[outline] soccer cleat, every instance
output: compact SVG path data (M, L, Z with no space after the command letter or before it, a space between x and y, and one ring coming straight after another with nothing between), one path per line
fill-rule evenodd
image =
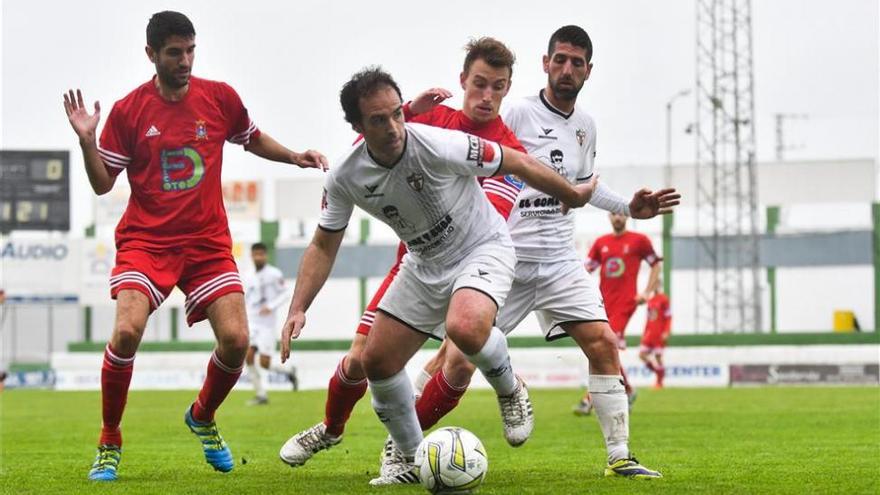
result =
M312 427L297 434L286 441L279 452L279 456L283 462L293 467L302 465L319 451L328 449L342 441L342 435L334 437L326 434L326 426L322 421Z
M372 486L382 486L400 484L419 484L420 480L417 467L413 464L412 459L408 461L401 455L399 461L386 467L384 465L385 471L378 477L373 479L368 483Z
M590 399L583 397L578 404L573 407L573 413L577 416L587 416L591 414L593 407Z
M511 446L517 447L523 444L529 437L534 427L534 419L532 405L530 401L527 389L521 378L517 376L518 386L510 396L498 396L498 400L501 412L505 438Z
M633 479L653 479L662 478L662 474L657 471L651 470L641 465L634 456L626 459L621 459L607 465L604 472L605 477L611 477L618 476Z
M250 400L246 403L249 406L266 405L270 404L269 403L268 397L262 396L256 396Z
M103 481L113 481L117 479L117 471L121 456L121 451L120 447L113 445L103 444L98 447L96 458L88 474L88 480Z
M215 470L222 472L228 472L232 470L234 466L234 462L230 449L220 434L214 421L207 423L196 422L192 416L192 405L185 413L185 423L201 442L206 462L212 466Z
M386 440L380 459L381 463L380 470L380 476L386 476L394 470L396 466L405 463L405 459L401 451L397 447L391 436L389 435Z

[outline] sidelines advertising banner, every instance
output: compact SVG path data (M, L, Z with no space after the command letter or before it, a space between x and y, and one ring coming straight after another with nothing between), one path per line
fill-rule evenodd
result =
M875 385L880 384L880 365L874 364L820 365L800 364L778 365L769 364L749 365L731 364L730 369L730 381L732 386L741 385Z

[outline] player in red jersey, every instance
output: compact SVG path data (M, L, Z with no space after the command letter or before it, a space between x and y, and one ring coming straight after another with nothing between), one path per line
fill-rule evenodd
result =
M665 368L663 364L663 353L665 349L667 340L671 330L671 311L669 299L663 291L662 286L659 282L653 296L647 302L647 319L640 345L639 357L656 376L655 388L662 388L665 374Z
M599 237L592 246L587 257L586 268L591 273L600 268L600 288L611 328L617 336L619 349L625 350L626 346L624 335L625 329L637 306L645 303L658 284L662 259L655 252L649 238L642 234L626 230L627 216L619 214L611 213L610 218L614 233ZM643 260L651 266L651 271L647 285L643 292L637 292L638 273ZM574 409L577 414L589 414L590 410L589 392ZM636 395L621 366L621 373L631 405Z
M501 101L509 90L514 56L502 43L491 38L482 38L469 43L460 82L465 93L462 111L439 104L452 95L440 87L428 90L403 107L406 121L463 131L524 152L524 148L499 117ZM349 351L341 361L329 383L324 420L290 438L281 449L280 458L292 467L302 465L316 453L340 442L347 421L355 405L366 392L367 380L361 362L361 356L379 304L386 290L396 275L406 250L401 243L396 262L366 308ZM417 379L417 389L426 389L415 405L422 429L429 428L456 405L470 380L470 375L447 377L438 372L450 340L446 339L428 367L430 373ZM506 219L511 212L522 183L502 177L491 177L482 181L482 188L495 209ZM386 457L395 453L390 442L386 442Z
M221 193L222 148L225 141L244 146L246 150L267 159L305 167L326 169L326 159L314 150L296 154L256 128L236 92L228 84L191 77L195 48L195 30L188 17L176 12L165 11L154 14L148 23L146 52L157 74L113 106L99 140L95 138L101 110L96 101L94 114L88 115L80 90L64 95L64 109L80 142L90 185L99 196L111 190L119 173L126 170L132 197L116 231L117 259L111 278L111 295L116 301L116 316L112 335L105 350L102 371L102 427L97 455L88 479L110 481L116 479L122 444L120 425L130 383L135 353L143 335L148 317L177 285L186 295L187 323L209 319L218 344L208 364L206 378L198 397L185 413L185 423L201 442L206 460L215 470L226 472L233 468L233 456L214 423L214 414L240 376L248 344L248 332L242 285L231 251L231 240Z

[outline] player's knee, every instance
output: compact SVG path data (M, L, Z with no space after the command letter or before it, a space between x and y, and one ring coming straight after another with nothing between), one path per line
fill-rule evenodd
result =
M224 353L233 353L245 355L249 346L249 338L246 330L239 332L228 332L224 335L218 338L218 345Z
M617 345L618 337L607 327L591 344L590 346L597 355L609 355L617 352Z
M129 354L135 352L139 344L144 329L130 322L117 322L114 332L116 334L113 347L119 352Z
M485 342L487 334L487 329L485 325L478 321L457 317L447 319L447 335L456 345L460 349L466 354L474 354L479 352Z
M366 373L364 369L362 358L362 348L358 352L350 351L346 356L343 363L343 372L348 379L358 381L363 379L366 377Z

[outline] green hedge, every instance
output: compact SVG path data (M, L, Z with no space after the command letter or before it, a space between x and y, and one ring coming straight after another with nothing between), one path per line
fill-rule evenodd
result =
M739 334L718 334L672 335L669 340L669 347L734 346L777 345L815 345L830 344L834 345L861 344L880 344L880 332L865 332L863 333L800 333L766 334L745 333ZM143 342L138 349L142 352L171 352L210 351L214 346L214 342ZM350 345L350 340L304 340L294 342L294 351L314 351L347 350ZM541 337L524 337L512 336L508 339L511 348L543 347L574 347L573 339L565 338L548 343ZM67 345L70 352L102 352L105 342L78 342ZM639 344L639 336L626 337L628 346L636 348ZM426 348L439 348L439 341L428 340Z

